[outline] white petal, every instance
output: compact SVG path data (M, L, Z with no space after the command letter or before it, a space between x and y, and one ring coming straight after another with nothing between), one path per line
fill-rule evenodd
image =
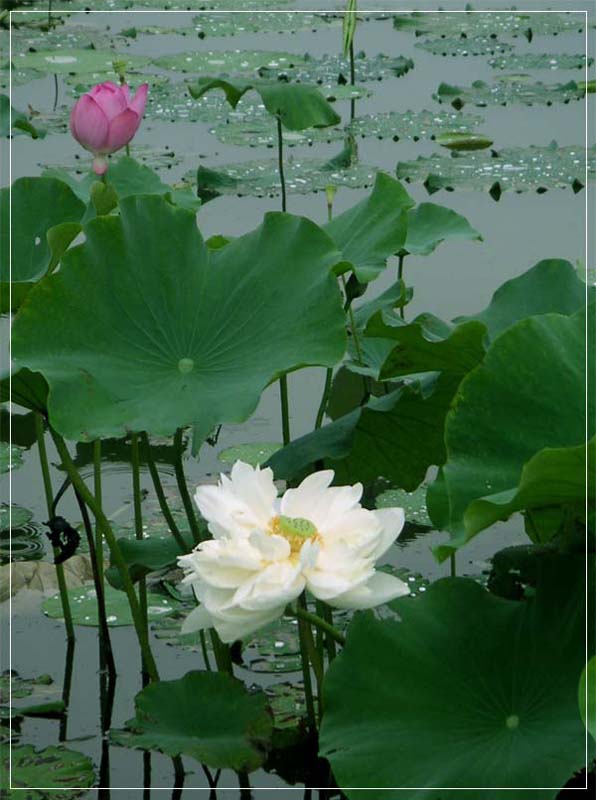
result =
M213 626L213 622L211 616L204 606L200 605L191 611L184 621L181 628L181 633L186 634L193 633L197 631L207 629Z
M213 616L213 626L224 643L231 643L237 640L246 639L253 633L284 614L285 604L279 607L256 612L237 609L228 612L224 615Z
M365 583L358 587L327 601L335 607L342 609L365 609L374 607L410 593L410 589L406 583L395 577L382 572L377 572Z
M405 513L403 508L395 507L391 508L377 509L374 514L381 524L382 528L378 543L370 554L375 561L387 551L399 536L403 529L405 522Z
M249 539L250 543L259 553L262 560L269 561L281 561L289 558L291 551L289 542L284 538L277 535L272 535L258 530L251 533Z
M334 473L331 469L313 473L303 480L297 488L287 490L283 496L281 503L281 513L290 517L302 517L317 523L313 515L322 501L334 477Z

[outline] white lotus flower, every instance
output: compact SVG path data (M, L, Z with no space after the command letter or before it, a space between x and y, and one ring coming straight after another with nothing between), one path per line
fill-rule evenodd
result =
M330 487L335 472L329 470L313 473L296 488L288 490L278 499L271 469L254 468L237 460L229 478L222 474L220 484L199 487L194 498L214 538L201 543L189 554L179 558L178 563L186 572L184 582L191 584L200 605L187 618L182 629L186 633L214 626L224 643L244 638L283 614L286 606L297 598L305 588L315 597L341 609L361 609L374 607L410 592L407 584L395 577L375 570L375 564L397 538L404 525L404 511L400 507L371 511L361 507L362 485Z

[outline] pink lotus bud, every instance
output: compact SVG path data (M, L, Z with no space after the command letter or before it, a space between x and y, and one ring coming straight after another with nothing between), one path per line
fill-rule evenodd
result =
M128 84L117 85L111 82L106 82L96 86L89 92L80 97L72 109L70 121L72 135L83 147L94 154L93 169L96 174L101 175L107 170L107 161L105 156L122 148L130 142L138 129L144 112L148 91L148 83L141 84L132 100Z

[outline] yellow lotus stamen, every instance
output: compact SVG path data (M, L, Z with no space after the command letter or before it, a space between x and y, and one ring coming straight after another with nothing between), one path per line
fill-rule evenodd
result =
M310 521L304 518L294 518L283 515L279 515L272 519L270 525L270 530L272 534L280 536L286 539L290 545L292 555L298 554L307 539L320 539L316 526Z

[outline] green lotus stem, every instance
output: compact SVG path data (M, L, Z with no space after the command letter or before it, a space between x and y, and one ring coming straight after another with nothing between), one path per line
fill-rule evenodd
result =
M44 419L41 413L35 412L34 416L36 436L48 515L48 520L54 516L53 511L54 499L45 439ZM66 583L64 573L63 563L55 563L56 575L68 642L75 639L75 635ZM59 548L53 546L54 561L60 554Z
M204 631L200 629L199 633L199 637L200 645L204 663L207 671L212 671L211 665L208 653Z
M287 615L302 619L319 628L329 635L337 644L345 645L345 637L331 624L319 616L313 613L308 611L306 607L298 604L295 610L290 606L287 607L285 612Z
M137 433L131 434L131 454L133 497L135 536L137 540L143 541L143 532L140 477L140 468L139 439ZM148 636L147 601L146 579L143 575L138 581L139 604L145 628Z
M94 488L94 496L96 501L100 506L102 503L102 485L101 464L102 448L101 439L96 439L93 443ZM97 569L102 585L104 580L104 569L103 538L101 528L96 521L95 532L95 548Z
M282 426L282 439L284 446L289 444L291 440L289 413L288 389L287 376L283 375L279 380Z
M317 413L315 423L315 430L320 428L322 424L329 400L331 391L333 375L333 368L327 368L325 375L325 381L323 393Z
M398 255L398 281L402 281L403 279L404 265L405 253L401 252ZM399 312L401 319L405 319L405 311L403 303L400 307Z
M354 50L353 39L349 46L350 72L350 85L355 87L355 71ZM352 122L355 118L356 101L353 97L350 102L350 119Z
M316 732L317 728L311 676L306 641L306 629L310 624L297 614L299 634L301 665L303 678L305 699L308 723L311 732Z
M320 721L323 714L323 707L322 690L324 674L323 661L319 654L313 635L312 629L309 623L304 620L299 619L299 627L302 626L301 637L301 646L304 644L309 661L313 669L317 686L318 716Z
M331 663L336 655L335 640L327 632L325 635L325 641L327 650L328 662ZM322 611L324 612L320 615L333 629L333 613L331 607L325 603L322 603Z
M352 307L352 303L351 299L348 299L347 285L345 277L342 273L341 280L346 300L345 301L345 311L347 312L349 321L349 327L354 343L359 364L363 364L362 352Z
M163 487L151 448L150 440L146 432L141 433L141 440L144 446L145 456L162 515L166 521L169 529L177 543L182 553L187 553L188 549L168 505Z
M183 464L183 432L182 428L178 428L174 436L174 463L175 473L179 490L189 525L193 538L196 544L202 542L202 537L186 481Z
M276 117L277 123L277 140L278 162L278 166L281 190L281 195L282 211L287 212L287 202L285 178L283 160L283 139L281 118L278 114Z
M96 593L100 638L100 656L102 663L102 668L106 668L110 674L115 675L116 671L107 620L103 576L103 572L101 578L97 567L97 556L92 527L87 508L80 494L75 487L75 494L80 511L88 543L94 583Z
M68 712L73 671L75 646L75 638L67 640L67 647L66 651L62 693L61 698L64 704L65 711L61 716L59 730L58 741L63 742L67 740Z
M221 641L215 629L211 628L209 632L216 662L217 667L219 672L227 673L233 676L233 666L229 646Z
M455 578L457 574L456 569L456 557L455 553L451 553L449 558L450 560L450 576Z
M70 479L102 529L110 550L112 560L117 568L129 603L135 629L143 657L146 670L151 679L155 681L159 680L159 675L155 661L152 654L147 630L143 623L143 619L137 597L129 574L128 568L110 524L101 506L96 501L94 497L79 474L62 437L50 427L50 431L64 468Z

